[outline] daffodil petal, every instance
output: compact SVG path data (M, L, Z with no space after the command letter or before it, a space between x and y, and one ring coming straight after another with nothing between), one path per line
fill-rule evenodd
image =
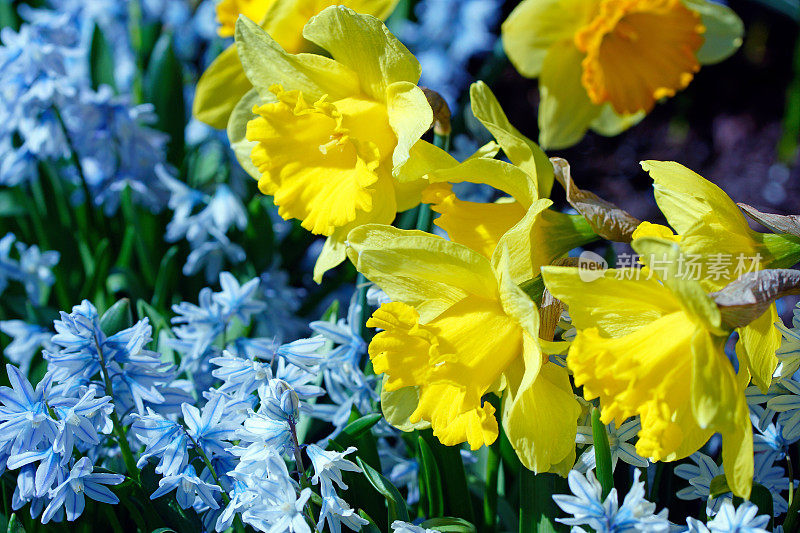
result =
M393 300L404 302L418 309L422 321L426 322L469 294L492 298L497 294L497 282L488 260L468 247L419 231L406 231L387 226L365 225L352 230L348 236L347 255L359 271L385 291Z
M245 171L254 179L259 180L262 174L251 158L252 149L258 142L246 140L247 124L257 117L252 109L264 103L258 91L252 88L234 107L229 118L227 128L228 137L237 160ZM274 102L274 94L271 98Z
M601 135L611 137L616 136L631 127L639 123L647 114L642 111L632 114L621 115L616 113L610 103L604 103L600 115L590 124L590 128Z
M193 104L193 114L198 120L218 129L224 129L233 110L238 102L252 89L252 85L245 74L235 44L224 50L211 64L198 81Z
M433 112L423 91L413 83L401 81L389 85L386 94L389 122L397 138L397 143L392 156L393 167L397 168L404 164L410 157L409 153L414 144L420 142L420 138L430 127L433 120Z
M705 0L682 0L686 6L700 14L705 31L703 35L705 42L697 53L698 60L703 64L711 64L719 62L731 56L742 44L744 33L744 24L734 11L722 4Z
M578 268L546 266L542 268L542 274L547 288L555 297L568 305L572 322L578 329L597 328L602 335L609 337L617 337L629 334L666 315L681 310L680 304L670 292L655 279L630 279L625 270L606 270L602 276L590 281L584 281ZM602 302L602 305L583 305L583 301Z
M525 172L536 184L536 189L531 196L531 201L540 197L549 197L554 179L554 172L553 167L544 151L532 141L523 135L511 124L494 95L484 82L478 81L470 86L470 97L473 114L490 132L495 138L511 162Z
M419 81L421 69L418 61L398 39L390 33L384 24L377 18L357 15L353 10L343 6L333 6L326 9L311 19L304 29L303 34L306 39L327 50L337 62L350 68L357 76L365 93L378 101L385 101L388 87L393 83L403 81L415 84Z
M520 387L514 394L510 393L504 404L503 427L517 455L525 467L536 472L549 472L572 453L574 461L575 440L577 429L577 422L581 409L575 397L566 369L553 364L545 364L537 372L533 381ZM532 354L532 357L541 357L541 352Z
M540 92L539 125L540 132L539 143L544 149L562 149L573 145L580 141L591 124L601 113L603 107L592 103L581 81L583 70L581 63L583 55L571 40L564 40L552 45L544 60L539 80Z
M754 382L762 392L766 393L772 381L772 377L778 363L776 352L781 344L781 333L774 324L782 323L774 303L763 315L743 328L738 328L739 340L736 346L736 352L740 362L746 364Z
M749 418L746 405L742 405L738 411L738 423L730 430L722 432L722 458L726 479L729 487L735 495L748 500L751 494L754 471L753 440L752 425ZM742 404L745 404L742 396Z
M502 26L502 36L504 48L513 65L524 76L532 78L540 76L542 65L549 48L558 41L571 39L578 29L590 19L592 11L595 7L596 2L583 0L523 0L511 13Z
M241 17L236 26L236 40L238 53L245 73L250 81L264 98L269 98L269 88L275 84L279 84L286 90L299 90L312 101L327 95L332 101L359 93L359 81L354 71L332 59L317 54L289 54L259 26L249 19Z

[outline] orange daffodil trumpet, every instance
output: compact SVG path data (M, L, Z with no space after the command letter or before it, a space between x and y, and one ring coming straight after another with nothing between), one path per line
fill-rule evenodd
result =
M376 17L358 14L345 6L333 6L312 18L303 30L304 38L330 53L332 58L310 54L290 54L254 22L241 17L236 26L236 42L244 70L254 87L239 103L231 116L227 132L241 165L257 180L262 193L272 195L282 217L299 219L305 229L328 238L314 269L314 279L319 282L324 272L345 260L344 238L354 228L367 223L391 223L397 212L416 206L427 182L421 179L427 169L422 156L406 168L412 150L455 164L444 152L419 138L430 128L434 115L423 91L416 84L421 76L419 63Z
M256 22L287 52L294 53L314 50L314 44L303 37L303 28L312 17L331 5L344 5L358 12L384 19L391 14L399 0L223 0L216 5L217 18L220 24L217 32L223 37L234 36L236 22L240 15ZM222 52L210 65L198 82L193 105L193 114L199 120L215 128L224 129L235 106L252 86L242 67L235 43Z
M401 427L430 427L441 442L450 446L466 441L473 450L497 440L499 430L494 408L484 395L495 393L503 398L502 421L506 434L524 465L536 471L556 471L565 474L574 462L577 421L581 411L566 370L550 360L542 351L553 343L540 339L540 317L535 303L511 280L509 248L515 247L513 241L526 231L521 226L503 236L490 259L463 245L418 231L405 231L386 226L366 225L353 230L348 237L348 255L359 271L385 291L393 301L378 308L366 325L382 329L371 342L368 350L376 372L385 374L382 407L390 422ZM530 224L529 218L517 226ZM407 421L397 419L400 412Z
M744 29L741 20L727 7L705 0L523 0L502 25L502 38L508 57L523 76L539 78L540 96L539 116L540 144L546 148L565 148L578 142L588 129L610 136L616 135L642 119L661 98L670 97L688 85L701 65L722 61L740 46Z

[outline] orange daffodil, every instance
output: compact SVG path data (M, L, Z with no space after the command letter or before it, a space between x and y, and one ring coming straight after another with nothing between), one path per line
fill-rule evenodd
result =
M657 100L671 96L688 85L701 65L721 61L733 53L742 42L743 23L729 8L706 0L523 0L502 25L503 43L509 58L522 75L539 78L541 103L539 109L540 143L544 148L564 148L577 143L589 128L603 135L616 135L637 122L652 109Z
M463 245L418 231L405 231L386 226L366 225L352 231L348 239L348 255L359 271L385 291L394 302L380 306L366 324L383 330L371 342L368 350L376 372L385 374L382 407L390 422L403 427L403 415L408 428L430 426L441 442L449 446L467 441L473 450L493 442L499 433L494 407L483 396L494 393L503 398L502 423L507 436L525 466L536 471L557 471L565 474L574 463L577 422L581 409L574 395L566 369L550 361L542 349L553 344L540 339L540 318L536 305L511 279L509 249L516 248L515 240L528 233L532 217L527 217L501 239L490 259ZM542 210L550 201L540 200L534 210Z
M416 206L426 182L420 178L426 171L424 154L450 165L456 162L442 151L419 139L433 122L433 112L422 90L416 84L421 76L419 63L376 17L358 14L345 6L333 6L311 19L303 30L304 38L329 52L332 58L319 55L287 53L272 37L252 21L241 17L236 28L236 41L244 70L254 87L239 103L231 116L227 132L241 165L257 180L262 193L272 195L282 217L299 219L308 231L328 237L314 270L314 279L319 282L324 272L345 260L344 240L351 229L367 223L391 223L397 212ZM411 150L422 155L406 168Z
M313 50L314 44L303 37L303 28L312 17L331 5L344 5L358 12L384 19L391 14L399 0L223 0L216 5L217 18L220 24L217 32L223 37L234 36L236 22L240 15L256 22L287 52L295 53ZM193 114L199 120L218 129L224 129L236 104L253 87L241 65L236 45L231 45L214 60L198 81L193 106Z

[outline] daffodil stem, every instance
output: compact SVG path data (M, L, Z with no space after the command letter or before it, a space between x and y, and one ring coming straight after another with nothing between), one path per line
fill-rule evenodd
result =
M432 227L432 211L429 204L420 204L419 207L416 226L417 229L426 232L430 232ZM445 151L449 151L450 145L450 133L441 133L434 131L433 144Z
M484 493L483 508L483 515L485 531L491 533L496 530L497 505L498 501L498 483L501 460L500 449L500 439L498 438L488 449L487 453L486 468L486 484ZM499 412L499 402L496 397L492 397L491 402Z
M786 454L787 468L787 473L789 480L789 497L788 502L790 506L794 500L794 484L793 467L791 459L788 450Z
M613 488L613 476L611 455L609 442L605 427L600 418L600 410L593 407L591 419L592 432L596 463L596 474L602 488L602 498L605 499Z
M557 475L544 473L536 474L523 466L519 471L519 486L520 504L519 533L537 532L542 533L552 533L556 531L554 521L557 511L555 504L552 499L552 494L556 493L555 479Z

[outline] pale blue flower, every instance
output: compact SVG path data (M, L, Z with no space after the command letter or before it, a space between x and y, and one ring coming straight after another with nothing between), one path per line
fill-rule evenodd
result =
M748 501L743 501L735 511L731 501L725 501L721 507L715 518L704 525L700 522L692 518L688 519L689 532L696 533L707 533L711 532L720 533L769 533L765 528L769 522L770 517L765 515L759 515L757 506Z
M393 533L441 533L437 530L433 529L427 529L404 521L394 520L391 525Z
M224 395L214 395L206 404L201 412L197 407L184 403L182 407L183 417L187 433L208 457L225 454L225 449L230 446L230 442L234 437L236 429L240 424L222 419L226 412L227 401Z
M783 427L782 436L786 439L795 439L800 438L800 383L792 379L786 379L779 381L780 388L785 390L785 393L780 393L769 398L766 404L767 408L771 410L779 413L777 422Z
M0 410L0 448L10 454L16 454L22 451L34 451L40 443L46 440L52 442L56 437L57 432L56 423L49 414L46 402L46 398L52 377L48 374L34 389L26 377L15 367L9 364L6 368L8 378L12 388L0 387L0 402L3 406Z
M634 445L628 442L636 436L642 427L637 417L623 423L618 429L614 423L606 426L606 430L610 446L612 462L612 471L616 468L617 463L620 459L624 462L633 466L644 468L648 466L649 462L637 454ZM574 468L582 473L595 468L595 452L593 444L592 426L579 426L577 430L576 443L588 445L578 460Z
M156 473L167 475L178 475L188 463L188 439L184 430L179 424L160 415L148 408L147 414L143 415L134 414L131 431L146 447L137 462L137 467L142 468L151 457L159 459L159 462L155 469Z
M29 324L21 320L0 321L0 330L13 339L5 348L3 353L8 360L17 365L23 374L28 375L31 362L42 347L49 350L53 349L50 339L54 334L47 329L34 324Z
M353 531L359 531L363 525L370 523L361 517L342 499L338 497L334 491L322 494L322 505L319 514L319 519L317 525L318 531L323 531L324 523L327 522L331 533L341 533L342 525Z
M556 519L562 523L574 526L586 525L599 533L613 533L630 531L667 532L670 528L666 508L655 515L656 505L644 499L644 483L639 480L640 471L636 468L632 486L621 505L618 504L617 489L612 489L604 501L601 499L602 489L593 472L589 471L584 475L574 470L569 473L568 482L573 495L554 495L553 499L559 507L572 518ZM583 531L582 527L574 527L572 531Z
M52 270L59 261L60 255L58 251L41 251L36 244L30 246L17 241L16 246L20 257L17 281L23 284L29 299L36 305L44 305L44 289L51 287L56 280Z
M345 456L356 451L356 448L351 446L342 452L330 451L326 451L313 443L306 447L306 451L313 465L315 473L312 479L312 483L321 485L321 490L323 495L335 494L335 485L342 489L348 489L342 478L342 472L347 471L360 473L362 469L349 460L345 459Z
M224 350L222 356L210 359L210 363L218 367L212 371L212 375L224 382L220 390L226 392L238 392L242 394L249 394L258 389L258 387L267 383L273 376L270 364L237 356L226 350Z
M724 494L714 499L709 499L711 482L715 478L724 474L723 466L716 464L712 458L699 451L694 453L689 457L696 464L683 463L676 466L674 470L675 475L688 481L690 486L680 490L675 494L679 498L685 500L698 499L702 501L708 500L706 506L706 515L711 516L717 513L724 502L731 499L731 493Z
M75 463L67 479L60 484L51 493L51 500L42 516L42 523L47 523L63 505L65 509L67 520L72 522L81 515L85 506L85 496L102 503L115 504L119 502L118 497L111 492L105 485L118 485L125 479L122 475L110 473L94 473L92 464L88 457L83 457Z
M221 492L222 489L216 485L207 483L197 476L195 469L192 465L187 465L180 473L173 475L166 475L159 482L159 487L150 497L150 499L155 499L164 495L176 489L176 501L181 508L186 509L194 505L196 499L198 499L213 509L219 508L219 504L216 500L215 494Z

